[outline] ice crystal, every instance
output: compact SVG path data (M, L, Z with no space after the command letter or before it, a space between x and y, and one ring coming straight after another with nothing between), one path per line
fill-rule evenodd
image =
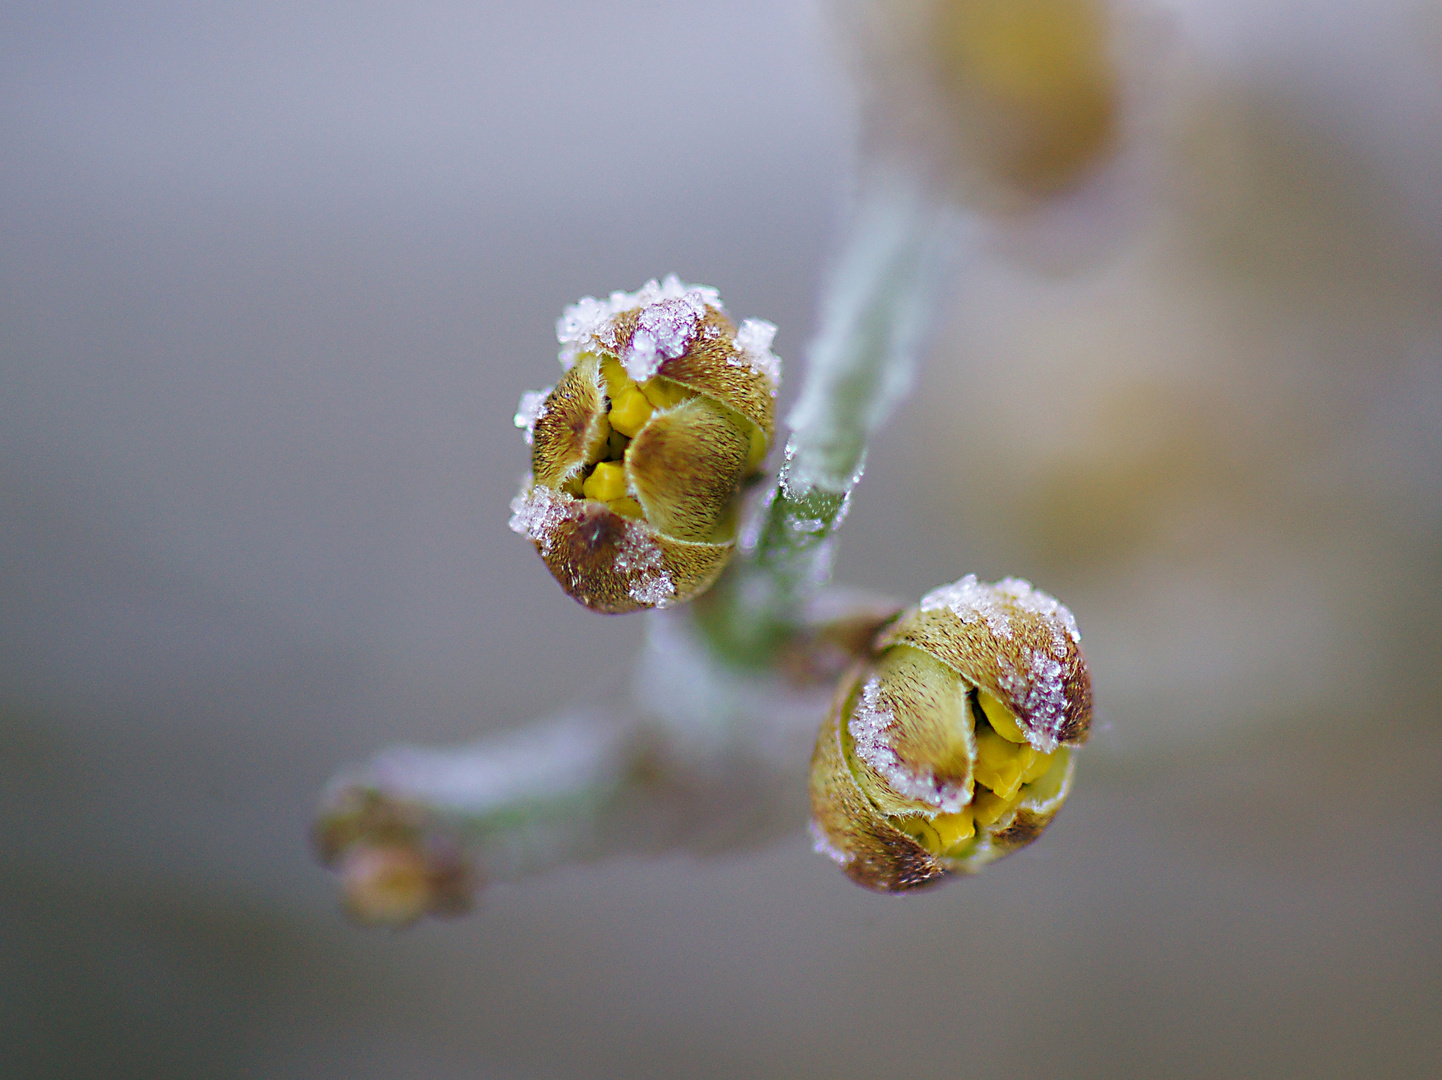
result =
M1080 644L1080 634L1074 617L1068 608L1051 596L1036 589L1025 579L1008 578L997 584L996 588L1010 598L1016 607L1044 618L1050 626L1053 636L1053 651L1058 659L1064 659L1067 653L1067 645L1063 633L1075 644Z
M776 396L781 376L781 361L770 349L778 328L768 321L756 319L746 319L740 325L733 343L740 354L740 361L752 370L768 379L772 396Z
M695 322L708 306L719 310L722 305L718 291L710 286L684 284L673 273L660 282L652 279L634 293L613 292L607 300L585 297L567 308L556 324L558 341L562 345L558 359L568 369L590 345L599 344L614 353L618 344L609 332L616 316L621 313L680 300L685 311L696 314L690 324L690 333L694 334ZM674 328L668 318L658 317L658 327L644 327L650 343L643 342L636 359L637 369L644 369L650 347L663 355L678 355L663 352L674 340ZM667 309L676 316L680 309ZM625 364L629 374L632 365L629 361Z
M999 684L1028 722L1029 727L1042 744L1039 749L1050 753L1059 744L1056 735L1064 726L1068 701L1062 666L1059 660L1043 652L1032 652L1027 672L1019 672L1006 657L999 657Z
M648 526L634 521L627 523L622 539L616 546L615 565L618 572L632 579L628 587L628 594L639 604L664 608L676 594L675 585L663 567L663 554Z
M627 374L637 382L643 382L654 376L662 361L680 357L695 339L698 325L707 311L707 298L699 291L688 291L678 296L665 298L643 306L631 343L622 359Z
M528 476L523 483L519 492L510 503L511 515L509 527L515 532L541 545L542 554L550 554L553 533L566 516L566 504L572 500L565 494L534 486L532 479Z
M535 425L545 411L545 402L554 388L549 387L539 391L529 391L523 394L514 417L515 427L524 429L526 443L530 446L533 442Z
M1010 641L1012 634L1009 615L1003 603L999 601L992 586L979 584L975 574L969 574L956 582L936 589L924 596L919 609L925 613L948 609L965 624L981 619L985 621L992 635Z
M929 804L945 814L959 812L969 799L964 786L940 783L930 769L915 772L903 765L890 741L890 733L896 725L895 714L882 704L880 680L874 676L863 686L862 694L848 725L857 755L883 777L897 795Z

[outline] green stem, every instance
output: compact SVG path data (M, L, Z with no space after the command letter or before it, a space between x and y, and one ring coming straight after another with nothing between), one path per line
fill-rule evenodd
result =
M868 177L840 258L826 285L818 332L809 347L806 380L799 400L787 419L791 430L784 461L757 520L743 536L739 556L718 585L694 605L696 619L719 655L743 666L764 665L777 644L796 629L802 604L830 577L833 534L845 516L851 493L864 468L867 441L910 387L918 351L924 337L956 232L950 213L912 182L890 173Z

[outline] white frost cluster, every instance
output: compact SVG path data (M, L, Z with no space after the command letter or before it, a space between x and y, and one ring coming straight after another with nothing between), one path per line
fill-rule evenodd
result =
M1052 634L1050 650L1024 650L1026 670L1020 670L1004 655L998 654L1000 686L1015 709L1027 718L1027 726L1041 744L1037 747L1047 753L1057 748L1056 734L1064 728L1068 702L1063 663L1068 654L1068 640L1079 645L1081 637L1072 613L1056 599L1033 588L1029 581L1010 577L992 586L978 584L975 575L968 575L953 584L934 590L922 599L921 611L951 610L964 624L983 619L995 637L1012 640L1011 608L1042 617Z
M554 388L550 387L537 391L528 391L522 395L513 419L515 426L524 429L526 445L532 445L534 440L534 430L536 423L545 412L545 402Z
M508 526L515 532L541 545L543 554L550 554L552 536L565 517L567 496L561 493L555 493L541 487L533 487L532 478L528 476L523 482L519 492L510 503L511 515Z
M639 603L664 609L676 594L674 582L664 570L663 553L649 529L640 522L628 521L616 548L614 566L619 573L631 578L628 594ZM509 526L513 531L539 544L543 556L550 554L555 533L578 501L568 494L533 485L532 477L527 477L510 504L511 514Z
M744 363L750 370L768 379L772 396L776 397L781 377L781 361L770 349L778 328L767 320L747 319L741 323L733 343L740 354L740 363Z
M577 356L595 342L614 349L614 342L606 337L606 331L617 315L640 308L662 308L648 323L649 313L643 314L631 352L635 355L622 358L630 377L641 381L653 374L661 358L673 358L681 354L708 306L719 310L723 306L717 289L708 286L683 284L673 273L659 283L653 278L634 293L613 292L607 301L588 296L567 308L557 323L557 337L562 347L558 357L565 368L572 366Z
M1036 589L1025 579L1008 578L997 584L996 588L1010 598L1016 606L1023 610L1041 616L1049 622L1054 638L1054 653L1059 660L1066 657L1066 643L1063 633L1075 644L1080 644L1081 637L1074 616L1067 607L1051 596Z
M864 686L854 714L848 722L848 729L853 739L856 753L883 777L898 795L934 806L941 813L958 813L968 801L969 795L964 786L939 783L931 770L914 773L902 764L890 742L889 733L896 723L894 714L880 703L880 680L874 676Z
M641 604L664 608L676 594L674 583L664 569L662 551L647 528L638 522L630 521L616 550L615 565L619 572L633 578L627 590L632 599Z
M1019 672L1004 657L1000 657L999 685L1019 712L1027 717L1029 728L1041 744L1038 748L1044 752L1053 752L1059 743L1056 734L1064 727L1067 702L1062 663L1057 659L1040 650L1031 653L1027 672Z
M1011 640L1012 634L1009 615L1005 607L998 601L992 586L979 584L975 574L968 574L957 582L937 588L922 598L920 610L925 613L949 609L964 625L982 618L994 636L1006 640Z
M1022 579L1008 578L993 586L980 584L974 574L969 574L956 582L934 590L923 597L920 607L922 613L948 609L965 624L982 618L995 636L1007 640L1012 640L1009 606L1040 616L1047 621L1053 635L1053 651L1059 661L1067 656L1066 636L1079 645L1080 635L1073 615L1065 606L1051 596L1034 589L1030 583Z
M621 359L627 374L639 384L653 377L664 360L674 359L682 355L696 336L698 324L706 314L707 306L705 298L698 292L687 292L679 296L666 298L643 307L631 342Z

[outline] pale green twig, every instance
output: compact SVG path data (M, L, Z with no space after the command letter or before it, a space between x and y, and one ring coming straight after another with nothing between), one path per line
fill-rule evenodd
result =
M818 331L809 348L805 385L787 420L791 430L782 466L759 515L743 536L741 553L718 584L697 608L697 616L721 655L746 664L764 663L779 639L792 631L800 604L829 578L833 533L844 518L852 491L864 468L867 442L910 387L917 358L955 239L955 214L901 174L882 173L869 176L840 258L824 289Z

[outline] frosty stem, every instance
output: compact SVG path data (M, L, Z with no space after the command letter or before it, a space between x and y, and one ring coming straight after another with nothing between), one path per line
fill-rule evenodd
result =
M741 554L719 584L697 606L696 616L722 657L747 665L764 664L778 642L795 628L801 603L830 576L833 532L844 518L851 493L863 470L868 439L910 388L916 359L945 270L954 223L949 213L914 181L888 172L865 177L860 200L837 264L825 285L818 333L810 345L805 386L787 421L792 430L778 478L769 492L759 520L743 539Z
M442 748L395 747L336 777L324 799L315 833L320 858L339 871L352 913L370 921L399 921L462 910L477 880L465 868L474 867L484 881L512 880L557 864L673 850L712 851L756 843L795 827L804 813L806 752L838 671L851 651L847 638L868 639L877 622L895 611L854 608L829 625L832 630L856 629L854 635L812 632L786 672L738 673L715 664L707 643L682 613L653 613L631 687L608 700L590 700L582 710L463 746ZM396 861L424 867L418 879L435 887L413 889L397 907L384 869ZM355 856L367 852L389 853L390 864Z

